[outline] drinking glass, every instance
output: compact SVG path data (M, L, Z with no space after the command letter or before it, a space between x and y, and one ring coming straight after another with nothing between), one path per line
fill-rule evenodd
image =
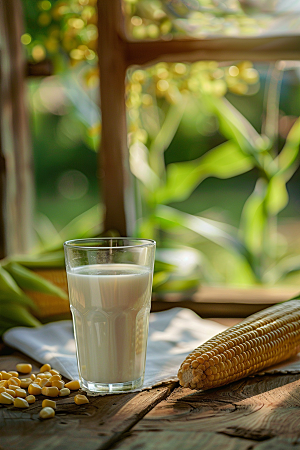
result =
M64 243L70 305L73 321L79 376L81 387L90 392L111 392L131 390L142 386L144 377L149 318L150 311L155 248L155 240L121 238L101 238L70 240Z

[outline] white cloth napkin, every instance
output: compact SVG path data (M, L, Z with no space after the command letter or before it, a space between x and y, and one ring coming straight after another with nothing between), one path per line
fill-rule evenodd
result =
M213 321L202 319L189 309L174 308L167 311L150 314L150 320L146 364L144 383L142 389L148 389L162 382L177 379L177 372L181 363L188 354L198 346L216 334L227 328ZM9 330L4 334L3 339L5 343L21 351L42 364L48 363L68 379L78 379L78 373L75 352L75 345L71 321L61 321L47 324L39 328L16 327ZM290 372L295 373L300 372L300 354L292 360L273 366L263 373L285 373Z

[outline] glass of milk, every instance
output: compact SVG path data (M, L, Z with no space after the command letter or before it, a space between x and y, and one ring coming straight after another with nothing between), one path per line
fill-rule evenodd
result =
M131 390L142 386L144 377L149 318L150 311L155 248L155 241L151 240L127 238L97 238L67 241L64 245L70 305L72 314L77 356L78 368L81 387L89 392L113 392Z

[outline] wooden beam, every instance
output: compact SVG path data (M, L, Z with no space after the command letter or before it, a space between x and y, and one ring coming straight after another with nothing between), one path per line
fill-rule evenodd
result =
M108 1L98 0L99 34L99 57L100 79L100 91L102 118L101 150L99 154L99 176L102 180L104 202L106 210L105 221L105 229L110 230L114 229L124 236L130 235L135 222L134 211L134 196L128 158L126 118L125 93L126 63L126 48L124 42L120 39L121 29L123 22L120 0L112 0Z
M123 34L124 43L126 46L127 59L126 60L128 66L135 65L145 65L154 64L161 61L170 62L194 62L204 60L231 61L240 60L262 61L293 60L300 60L300 36L291 37L261 38L239 38L197 39L173 39L169 41L157 40L159 41L133 41L126 39Z

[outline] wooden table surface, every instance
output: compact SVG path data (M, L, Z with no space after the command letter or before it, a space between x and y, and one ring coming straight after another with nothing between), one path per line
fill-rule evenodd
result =
M78 406L73 402L74 392L67 398L58 398L55 418L43 421L38 418L43 396L38 396L37 402L25 410L18 410L12 406L0 405L0 450L64 450L68 449L97 450L103 449L124 450L251 450L300 450L300 374L294 375L285 374L247 378L224 387L207 391L194 391L180 387L175 381L143 392L95 397L90 397L90 404ZM14 370L16 363L30 361L33 365L33 371L38 371L40 365L21 354L3 347L0 358L0 370Z

